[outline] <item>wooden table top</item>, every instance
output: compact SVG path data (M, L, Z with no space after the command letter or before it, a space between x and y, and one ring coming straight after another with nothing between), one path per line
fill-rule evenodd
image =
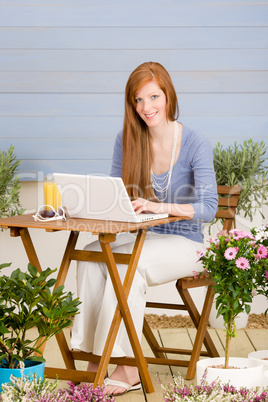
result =
M91 232L94 234L100 234L104 233L109 234L114 234L124 232L138 231L136 230L182 220L188 220L188 217L170 217L138 223L131 223L127 222L95 220L78 218L69 218L65 221L60 220L39 222L41 221L35 221L32 214L23 214L25 215L14 216L0 219L0 227L7 229L10 228L33 228L44 229L48 231L61 231L63 230L68 231Z

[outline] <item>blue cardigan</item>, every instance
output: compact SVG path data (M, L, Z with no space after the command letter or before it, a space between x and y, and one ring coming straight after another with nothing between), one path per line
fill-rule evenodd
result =
M217 187L213 163L213 155L211 147L207 139L200 133L193 129L183 126L180 154L173 168L173 170L167 198L164 202L170 203L187 204L191 204L194 209L194 216L192 220L185 220L166 224L150 228L153 232L169 234L180 235L197 242L203 242L203 227L202 222L209 222L214 219L218 203ZM111 176L121 177L122 165L122 131L117 134L114 149L111 172ZM161 179L165 174L157 176L157 179ZM162 197L155 192L155 196Z

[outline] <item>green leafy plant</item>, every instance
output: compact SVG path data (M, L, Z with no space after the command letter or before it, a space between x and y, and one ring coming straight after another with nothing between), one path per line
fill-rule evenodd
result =
M14 147L12 144L7 152L0 152L0 218L7 216L10 216L22 214L24 211L21 207L19 196L20 185L19 184L19 178L16 176L20 162L20 161L16 159L16 155L14 153Z
M13 271L10 276L0 275L0 287L1 291L0 298L0 366L15 368L19 367L20 362L25 360L26 358L30 360L45 361L42 356L33 356L34 352L41 353L40 349L44 343L56 334L61 332L64 328L70 326L72 322L71 318L78 313L78 306L80 303L79 298L73 299L72 294L64 292L64 286L59 286L55 290L51 290L57 280L53 278L47 279L51 274L56 271L49 268L39 273L35 267L29 264L27 272L22 272L19 268ZM37 335L32 339L28 339L28 335L27 331L33 328L37 328ZM1 264L0 270L11 265L12 264Z
M240 185L242 189L237 209L237 213L244 211L244 216L249 218L252 222L254 213L259 209L261 214L262 214L261 208L263 204L268 205L267 201L268 195L268 188L267 184L268 178L267 166L264 165L267 159L265 156L267 148L263 142L258 143L251 140L245 140L240 146L235 142L233 146L229 145L225 150L219 142L213 150L214 166L216 177L217 185L229 185L231 186L236 184Z
M266 247L257 243L254 235L250 232L246 232L235 229L220 232L216 238L210 239L210 247L208 247L206 252L199 252L199 259L202 263L205 270L209 273L212 278L214 283L213 287L216 299L217 318L220 314L223 317L226 331L225 368L228 368L231 338L236 336L236 331L235 318L244 311L249 314L251 308L250 305L252 301L254 292L259 287L256 283L256 278L259 272L265 272L265 266L267 269L267 261L268 251Z

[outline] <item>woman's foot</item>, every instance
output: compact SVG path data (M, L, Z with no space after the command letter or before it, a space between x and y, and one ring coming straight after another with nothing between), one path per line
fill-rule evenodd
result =
M137 367L129 366L124 366L118 365L112 374L109 378L109 379L117 381L121 381L126 383L132 386L137 384L141 382L140 381L138 370ZM111 385L107 385L104 390L105 394L117 396L116 395L122 394L126 392L126 388L119 386Z

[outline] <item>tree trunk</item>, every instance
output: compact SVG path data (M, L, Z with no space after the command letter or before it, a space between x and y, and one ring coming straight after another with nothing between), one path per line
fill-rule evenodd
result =
M228 324L227 323L226 334L226 340L225 357L225 369L229 368L229 359L230 353L231 337L232 337L231 335L233 331L234 321L233 316L231 316L231 318Z

